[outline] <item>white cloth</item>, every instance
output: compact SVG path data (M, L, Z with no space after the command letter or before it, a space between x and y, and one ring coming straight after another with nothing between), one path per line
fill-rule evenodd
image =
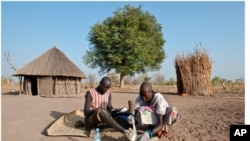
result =
M161 93L156 93L153 95L153 99L149 102L151 103L147 103L143 102L143 101L140 97L140 96L137 97L135 101L135 107L136 111L140 106L149 106L155 110L157 114L161 115L165 115L166 111L166 108L170 106L169 105L167 101L165 99Z

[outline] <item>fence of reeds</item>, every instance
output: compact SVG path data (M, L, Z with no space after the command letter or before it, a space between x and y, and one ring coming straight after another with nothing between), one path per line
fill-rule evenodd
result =
M177 80L177 85L178 93L181 94L185 93L189 95L202 96L211 95L209 96L213 95L212 89L211 76L211 61L207 52L205 49L195 48L193 52L178 54L175 59L175 65Z

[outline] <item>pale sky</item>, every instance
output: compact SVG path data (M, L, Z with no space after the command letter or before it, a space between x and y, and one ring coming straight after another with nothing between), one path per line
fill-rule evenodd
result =
M164 48L167 56L162 64L161 70L147 73L153 75L160 72L167 79L172 78L176 79L174 64L174 60L177 54L192 51L197 43L201 42L203 46L207 50L212 61L212 78L216 76L227 79L232 80L239 78L244 78L244 29L244 1L232 2L225 1L221 2L214 1L212 2L172 2L168 1L154 2L145 2L141 1L137 2L125 2L121 1L111 2L88 2L84 1L74 2L18 2L2 1L2 51L1 55L9 51L13 62L17 68L21 68L26 64L33 60L54 46L60 50L87 75L94 74L99 78L98 69L94 70L86 66L81 58L89 48L89 44L87 37L91 26L98 22L102 22L106 18L113 15L113 11L127 4L137 7L142 4L142 11L147 11L156 17L158 23L162 25L164 38L166 41ZM2 76L9 77L15 72L7 65L4 57L2 57Z

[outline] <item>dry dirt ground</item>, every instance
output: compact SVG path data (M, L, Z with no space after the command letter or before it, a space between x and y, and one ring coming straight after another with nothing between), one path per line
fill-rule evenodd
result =
M160 139L160 141L229 141L229 129L231 124L244 124L245 110L245 100L244 95L232 94L219 94L215 97L207 97L183 96L178 95L174 92L166 90L162 92L169 104L178 108L181 115L178 123L174 126L169 128L169 132L168 136ZM46 98L38 96L27 96L22 94L20 95L10 92L12 93L2 93L1 102L2 100L2 125L1 133L3 141L79 141L91 141L94 139L72 136L57 136L52 137L46 135L46 131L52 123L64 114L68 113L76 109L82 109L84 100L84 94L72 97L50 98ZM135 90L125 89L127 90L112 89L113 102L112 103L115 108L128 107L128 100L133 100L138 95L135 88ZM120 132L111 132L104 137L102 141L116 141L114 140L126 141L126 138Z

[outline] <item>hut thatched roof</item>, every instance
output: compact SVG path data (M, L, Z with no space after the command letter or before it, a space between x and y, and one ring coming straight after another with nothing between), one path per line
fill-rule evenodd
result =
M44 53L40 56L24 66L20 69L16 71L13 75L14 76L23 76L27 75L38 76L58 76L75 77L86 78L85 74L71 61L65 56L65 54L55 47L52 47L51 49Z

